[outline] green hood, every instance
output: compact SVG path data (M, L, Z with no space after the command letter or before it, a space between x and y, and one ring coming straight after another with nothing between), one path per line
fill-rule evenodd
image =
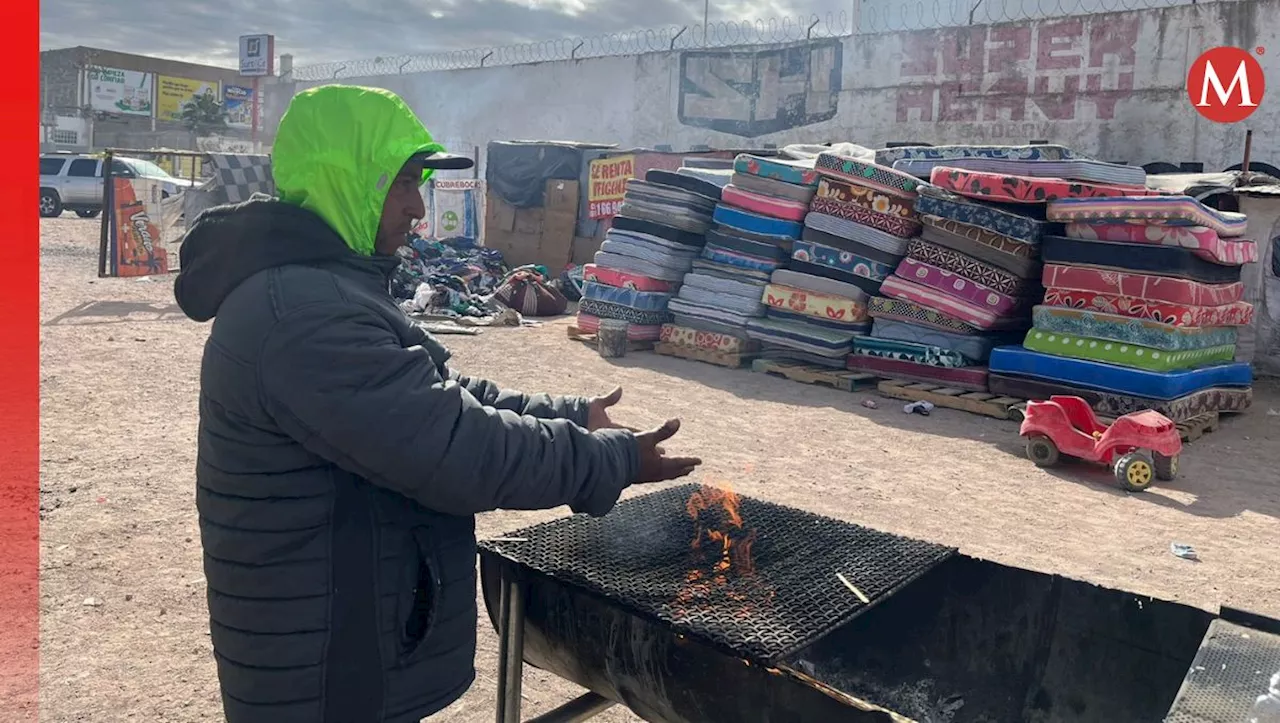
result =
M399 96L383 89L328 84L297 93L280 122L272 152L272 172L279 197L284 202L310 210L325 220L356 253L372 255L384 203L391 184L407 160L416 154L443 152L445 147L435 142L428 130ZM430 177L432 169L425 170L423 183Z

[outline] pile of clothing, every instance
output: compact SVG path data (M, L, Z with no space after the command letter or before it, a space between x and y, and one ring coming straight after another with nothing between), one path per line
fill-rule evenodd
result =
M691 175L654 169L647 172L644 180L632 179L628 181L623 204L592 263L585 266L577 326L588 333L598 330L602 318L627 321L629 338L636 341L656 341L661 335L662 325L670 320L669 304L687 273L701 254L721 190L717 185Z
M501 311L501 305L496 305L492 297L509 273L500 251L477 246L472 239L462 237L437 241L413 235L409 244L399 250L400 265L391 277L390 290L408 314L453 317L488 318Z
M1251 323L1255 309L1242 298L1241 265L1258 260L1256 245L1241 238L1248 228L1245 215L1216 210L1189 196L1134 194L1108 197L1065 197L1048 204L1048 220L1065 224L1065 233L1046 237L1042 244L1044 299L1033 311L1034 325L1021 345L995 349L990 360L992 391L1027 398L1069 393L1086 398L1100 413L1116 415L1153 408L1178 422L1209 412L1242 412L1252 401L1251 365L1234 362L1238 327Z

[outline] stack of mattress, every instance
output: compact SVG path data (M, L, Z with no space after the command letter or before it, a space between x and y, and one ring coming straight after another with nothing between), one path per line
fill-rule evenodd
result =
M1032 399L1060 393L1085 396L1100 413L1117 415L1151 407L1179 422L1206 412L1242 411L1252 402L1250 365L1234 362L1237 327L1252 323L1253 307L1242 300L1241 266L1257 259L1254 243L1240 239L1248 224L1244 215L1214 210L1187 196L1063 199L1049 204L1048 219L1066 224L1064 234L1044 238L1044 302L1033 310L1034 325L1021 346L996 349L990 360L992 391Z
M784 266L792 244L798 239L803 217L813 190L812 183L791 181L814 177L811 162L763 158L742 154L735 159L733 172L715 208L700 258L694 260L676 299L672 299L673 328L662 332L671 338L695 338L695 332L713 332L738 341L717 341L722 351L726 343L742 351L754 351L759 345L747 334L750 324L765 316L765 289L775 271Z
M700 256L721 189L715 184L694 176L659 170L649 170L644 180L633 179L628 182L621 213L615 217L593 262L584 267L584 286L577 321L578 328L589 332L597 330L601 319L616 319L628 322L628 335L634 340L650 341L659 339L662 325L670 320L669 302L673 299L685 275Z

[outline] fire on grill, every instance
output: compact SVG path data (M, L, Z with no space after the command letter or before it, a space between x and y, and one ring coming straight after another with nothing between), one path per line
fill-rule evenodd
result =
M711 487L686 485L627 500L604 518L575 516L521 530L480 546L484 598L501 638L498 723L520 721L520 664L524 660L592 691L537 721L582 721L616 703L655 723L708 723L878 721L929 723L1159 721L1165 717L1214 615L1200 610L959 555L954 549L869 529Z

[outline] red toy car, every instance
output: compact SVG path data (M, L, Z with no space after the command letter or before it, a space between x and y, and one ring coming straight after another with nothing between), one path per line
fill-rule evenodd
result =
M1147 489L1156 478L1165 481L1173 480L1177 475L1178 457L1182 450L1182 440L1173 422L1158 412L1147 410L1122 416L1109 426L1100 422L1085 399L1074 396L1053 396L1047 401L1028 401L1020 433L1026 440L1026 455L1039 467L1050 467L1057 463L1062 454L1112 467L1117 479L1126 490L1137 492Z

